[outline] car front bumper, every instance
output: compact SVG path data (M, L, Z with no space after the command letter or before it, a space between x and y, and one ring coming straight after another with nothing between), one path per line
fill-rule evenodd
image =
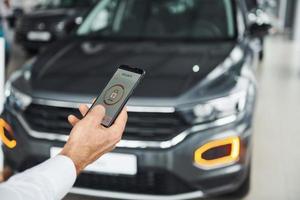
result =
M133 176L113 175L89 173L85 172L79 176L71 192L79 194L124 199L189 199L226 193L236 190L244 181L248 174L250 164L251 152L251 128L252 114L246 115L230 124L214 128L194 132L186 137L182 141L175 145L167 148L134 148L118 147L113 152L128 154L132 154L137 156L138 164L138 173ZM31 136L20 121L17 114L11 111L6 107L3 118L9 122L13 129L17 144L16 148L10 149L4 147L5 159L6 164L16 172L19 172L38 164L44 161L50 157L50 147L63 147L64 142L52 140L37 139ZM203 169L194 164L194 152L198 148L209 141L228 137L237 136L241 139L241 148L238 161L228 165L211 169Z

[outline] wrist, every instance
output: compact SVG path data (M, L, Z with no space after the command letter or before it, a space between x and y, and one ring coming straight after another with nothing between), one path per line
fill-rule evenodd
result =
M76 170L76 173L78 176L85 167L84 162L83 162L76 158L78 157L76 156L71 152L73 151L69 151L65 149L63 149L59 155L62 155L67 157L71 159L74 165Z

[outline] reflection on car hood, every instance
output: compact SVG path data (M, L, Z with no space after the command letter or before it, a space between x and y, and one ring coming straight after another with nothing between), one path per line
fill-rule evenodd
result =
M34 65L32 71L32 75L31 86L34 91L45 91L69 93L82 94L90 94L94 95L99 93L113 75L119 65L124 64L130 65L145 69L147 74L135 93L135 97L175 97L180 95L188 90L200 81L228 56L234 45L232 42L208 44L197 44L175 43L162 44L142 42L138 43L133 42L123 43L118 42L113 43L92 41L79 41L75 42L61 42L51 46L49 50L42 54Z
M79 9L75 10L77 9L68 8L70 9L43 9L35 10L30 13L26 13L26 18L41 18L58 17L62 17L72 15Z

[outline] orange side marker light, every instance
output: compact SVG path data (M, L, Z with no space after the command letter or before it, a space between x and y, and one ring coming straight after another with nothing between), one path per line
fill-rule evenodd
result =
M5 134L5 130L6 131L13 137L13 132L11 127L4 119L0 118L0 138L4 145L11 149L15 148L17 144L16 140L12 139L12 140L8 138Z
M221 166L229 164L235 162L239 159L240 149L240 141L239 137L229 137L227 138L211 141L198 148L194 153L194 160L195 164L201 167L208 168L212 168ZM208 159L206 155L210 151L216 151L217 149L220 150L227 151L225 154L221 152L219 156L214 154L213 155L214 158Z

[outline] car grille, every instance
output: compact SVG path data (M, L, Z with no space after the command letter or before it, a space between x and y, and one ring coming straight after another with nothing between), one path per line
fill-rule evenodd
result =
M137 174L132 176L128 175L112 175L100 174L89 172L84 172L79 175L74 185L74 187L90 189L111 191L132 193L141 194L166 195L174 195L182 193L186 193L194 191L197 189L193 185L189 184L182 179L178 177L174 174L167 170L162 169L158 168L146 168L140 167ZM33 156L35 157L26 157L20 166L16 167L17 171L23 171L44 162L48 158ZM14 162L8 158L8 161L11 166ZM203 186L202 184L197 187L202 188Z
M24 32L36 30L41 31L47 30L51 30L53 26L62 20L62 18L60 17L56 18L54 18L34 19L26 18L22 20L21 19L19 30L20 32ZM42 24L44 25L44 28L42 29L39 28L39 25Z
M160 141L170 139L174 137L186 129L188 125L181 117L178 113L157 113L129 112L129 116L127 125L124 136L125 139L138 140L143 140ZM56 107L36 104L32 104L24 111L24 117L27 122L32 129L38 131L43 132L47 132L64 135L68 135L70 133L71 127L67 121L67 116L70 114L75 114L76 116L80 116L79 110L72 108L68 108Z
M133 176L117 175L104 175L88 173L84 173L79 176L74 186L76 187L100 190L112 191L142 194L167 195L173 195L195 191L196 189L189 185L185 182L170 172L165 170L159 169L149 169L145 168L140 170L137 174Z

